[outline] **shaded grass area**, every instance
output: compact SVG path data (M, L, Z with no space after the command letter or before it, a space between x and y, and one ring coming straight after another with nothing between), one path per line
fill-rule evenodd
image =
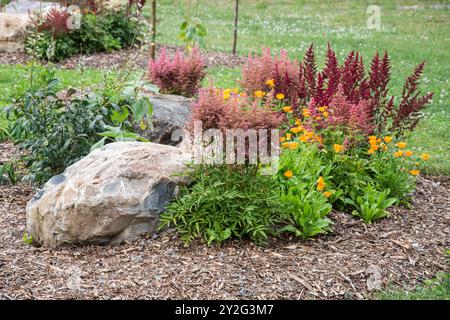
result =
M396 290L390 290L380 293L376 295L376 299L383 300L450 300L450 273L442 273L437 275L435 279L428 280L422 285L417 287L412 290L408 291Z

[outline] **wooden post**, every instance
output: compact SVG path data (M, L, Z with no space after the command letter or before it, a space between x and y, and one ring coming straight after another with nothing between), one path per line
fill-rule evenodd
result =
M233 43L233 47L232 51L233 55L236 55L237 38L238 26L238 12L239 0L235 0L235 8L234 25Z
M155 58L156 52L156 0L152 0L152 10L151 25L151 29L152 41L150 47L150 55L152 60L156 59Z

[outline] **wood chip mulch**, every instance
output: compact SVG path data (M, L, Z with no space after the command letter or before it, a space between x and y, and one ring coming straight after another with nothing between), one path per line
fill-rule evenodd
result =
M148 63L149 58L148 54L139 54L139 49L124 49L120 50L116 50L110 53L97 53L91 54L75 55L55 64L58 67L64 69L73 69L78 67L81 60L84 67L88 68L103 69L110 69L120 66L126 56L129 55L135 57L135 56L139 57L133 61L135 61L135 67L146 68ZM241 56L233 56L232 54L221 52L211 52L202 50L202 54L208 67L222 66L230 68L239 66L244 63L245 58ZM0 52L0 64L8 64L12 65L19 64L24 64L30 60L30 56L23 52L8 53ZM173 57L175 54L177 49L183 50L184 49L176 46L165 46L168 57ZM157 56L159 56L162 46L157 46Z
M206 246L196 242L186 249L174 232L169 230L129 244L109 246L75 246L56 249L38 248L23 244L22 237L26 225L25 207L32 194L31 188L23 184L16 186L0 185L0 299L161 299L313 299L361 299L369 297L379 288L403 287L410 288L442 271L449 272L449 266L445 253L449 248L450 200L448 186L427 177L419 178L411 210L404 208L393 208L391 217L367 226L345 213L333 212L330 216L334 222L333 233L308 241L271 239L267 246L257 246L245 241L231 241L221 246ZM12 145L0 144L2 154L11 153Z

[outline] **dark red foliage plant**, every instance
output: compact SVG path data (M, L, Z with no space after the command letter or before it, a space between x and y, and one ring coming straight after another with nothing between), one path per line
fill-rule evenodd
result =
M48 13L46 13L41 23L37 23L37 29L39 32L46 31L50 32L53 36L57 37L62 36L67 34L71 31L68 26L68 21L70 14L65 10L60 10L56 8L52 8Z
M322 106L330 106L330 123L342 124L347 122L350 127L356 128L365 134L377 134L390 133L400 136L406 131L414 130L420 119L420 112L430 104L432 97L432 93L421 95L419 89L419 82L424 70L424 62L420 63L406 80L400 98L396 99L389 91L389 82L391 78L391 63L386 51L382 57L377 53L372 60L367 72L360 53L355 51L349 53L343 63L339 64L333 49L328 45L324 69L318 71L313 44L306 52L301 63L289 59L285 51L281 51L278 56L272 56L268 49L264 49L261 56L250 56L242 69L242 87L251 95L258 90L268 91L267 80L274 80L274 92L284 94L296 113L300 117L300 107L308 106L311 112Z
M159 57L155 60L150 60L148 64L148 77L151 82L158 86L162 93L180 95L188 97L193 97L199 89L202 81L206 74L205 70L205 63L200 53L198 48L194 48L189 55L185 56L179 51L177 51L174 58L172 59L167 56L166 49L163 48Z

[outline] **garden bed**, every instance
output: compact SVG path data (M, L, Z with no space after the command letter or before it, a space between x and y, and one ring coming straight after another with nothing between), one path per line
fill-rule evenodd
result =
M209 246L196 242L186 249L175 233L170 230L133 243L106 247L99 246L70 247L59 249L37 248L23 244L22 235L26 228L25 207L33 192L28 185L0 185L0 299L34 298L38 299L79 298L127 299L134 298L183 298L200 299L237 298L275 299L279 298L296 299L303 298L322 299L365 298L372 294L368 287L381 285L383 289L393 286L412 287L433 276L440 271L448 271L445 253L449 246L450 199L449 194L449 179L444 177L419 177L411 209L394 207L390 209L391 217L368 226L345 213L332 212L329 217L334 222L333 232L309 241L271 239L266 246L258 246L246 241L228 241L221 246ZM0 143L0 163L13 154L14 146Z
M136 55L139 49L120 49L110 53L106 52L102 52L89 54L77 55L68 58L54 64L57 66L64 69L76 69L82 60L85 68L107 69L117 67L123 64L124 59L127 55L140 57L135 62L137 66L143 68L147 67L149 57L144 54ZM216 52L202 51L202 56L204 57L205 63L208 67L222 66L231 68L239 66L245 62L245 57L237 56L222 52ZM0 64L9 64L13 65L18 64L24 64L30 60L30 56L23 52L8 53L4 52L0 52ZM177 50L184 51L183 47L173 46L163 46L166 48L167 56L171 57L175 56ZM157 46L157 56L159 56L162 48L162 46Z

